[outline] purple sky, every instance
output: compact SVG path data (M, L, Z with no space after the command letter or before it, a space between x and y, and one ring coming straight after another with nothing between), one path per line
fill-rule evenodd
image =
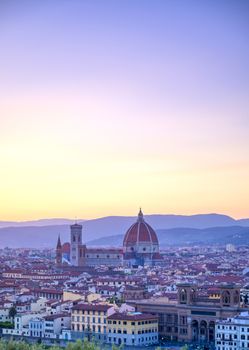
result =
M236 216L249 216L248 200L249 196L249 15L249 4L248 0L168 1L147 1L125 0L121 1L47 0L39 1L1 0L0 5L0 159L2 167L0 189L3 200L0 204L3 219L23 219L54 216L89 217L112 214L134 214L141 205L145 212L178 213L221 212Z

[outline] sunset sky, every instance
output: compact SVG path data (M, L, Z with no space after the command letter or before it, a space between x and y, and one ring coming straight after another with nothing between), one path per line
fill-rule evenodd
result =
M249 217L249 0L243 0L149 0L88 0L44 0L40 1L0 0L0 220L24 220L55 217L91 218L109 215L136 215L141 205L144 213L187 214L216 212L230 215L236 218Z

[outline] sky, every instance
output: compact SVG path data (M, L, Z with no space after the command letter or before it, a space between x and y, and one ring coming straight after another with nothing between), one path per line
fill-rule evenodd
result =
M140 206L146 214L160 213L169 214L223 213L237 218L249 217L249 2L245 0L114 0L46 0L40 1L0 0L0 220L23 220L58 217L94 218L109 215L136 215Z

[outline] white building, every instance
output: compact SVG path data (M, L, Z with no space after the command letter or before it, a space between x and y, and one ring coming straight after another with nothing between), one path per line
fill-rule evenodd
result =
M11 317L9 317L9 309L11 308L9 308L4 305L3 304L0 308L0 322L11 322Z
M55 339L61 336L62 331L64 332L70 330L71 326L71 315L67 313L68 314L55 314L47 316L42 317L38 317L32 318L29 322L29 335L32 337L46 338Z
M48 316L44 317L44 337L47 338L55 338L59 337L63 330L69 330L71 327L71 315L69 314L55 314Z
M44 337L44 319L40 317L33 317L29 322L29 336L33 337L37 337L41 338Z
M35 312L37 313L41 312L45 312L46 308L46 304L47 300L46 298L38 298L38 299L30 303L32 304L30 306L31 312Z
M17 314L14 319L14 329L9 329L5 328L4 327L2 331L3 335L24 336L29 336L29 322L34 316L34 314L32 313L26 313L24 314Z
M215 342L216 350L243 350L249 348L249 312L244 312L236 316L225 320L221 320L216 322L215 331Z
M236 250L235 246L232 244L230 243L226 245L226 251L229 252L235 252Z
M27 313L23 314L16 314L14 321L14 329L3 329L3 335L21 336L56 339L61 335L62 331L70 330L71 326L71 315L68 313L49 315L42 313Z

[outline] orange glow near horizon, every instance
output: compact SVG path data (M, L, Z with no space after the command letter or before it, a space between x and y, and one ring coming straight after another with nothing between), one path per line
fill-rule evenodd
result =
M79 104L75 118L71 116L69 111L71 102L70 99L66 108L55 105L51 110L41 111L41 105L21 106L22 116L9 106L1 110L1 135L1 145L0 154L1 164L0 201L1 220L23 220L39 218L66 217L92 218L109 215L135 215L140 205L144 208L145 213L161 213L190 214L215 212L227 214L236 218L249 216L248 202L249 194L248 180L249 176L249 165L246 141L243 134L247 131L239 128L236 143L231 141L232 134L237 130L226 128L227 119L215 121L215 117L199 120L192 117L184 120L180 113L172 119L166 116L155 118L126 118L129 113L122 104L108 116L95 108L90 118L91 109ZM216 124L216 129L210 129L210 122ZM220 135L220 129L226 130ZM119 112L118 118L113 116Z

